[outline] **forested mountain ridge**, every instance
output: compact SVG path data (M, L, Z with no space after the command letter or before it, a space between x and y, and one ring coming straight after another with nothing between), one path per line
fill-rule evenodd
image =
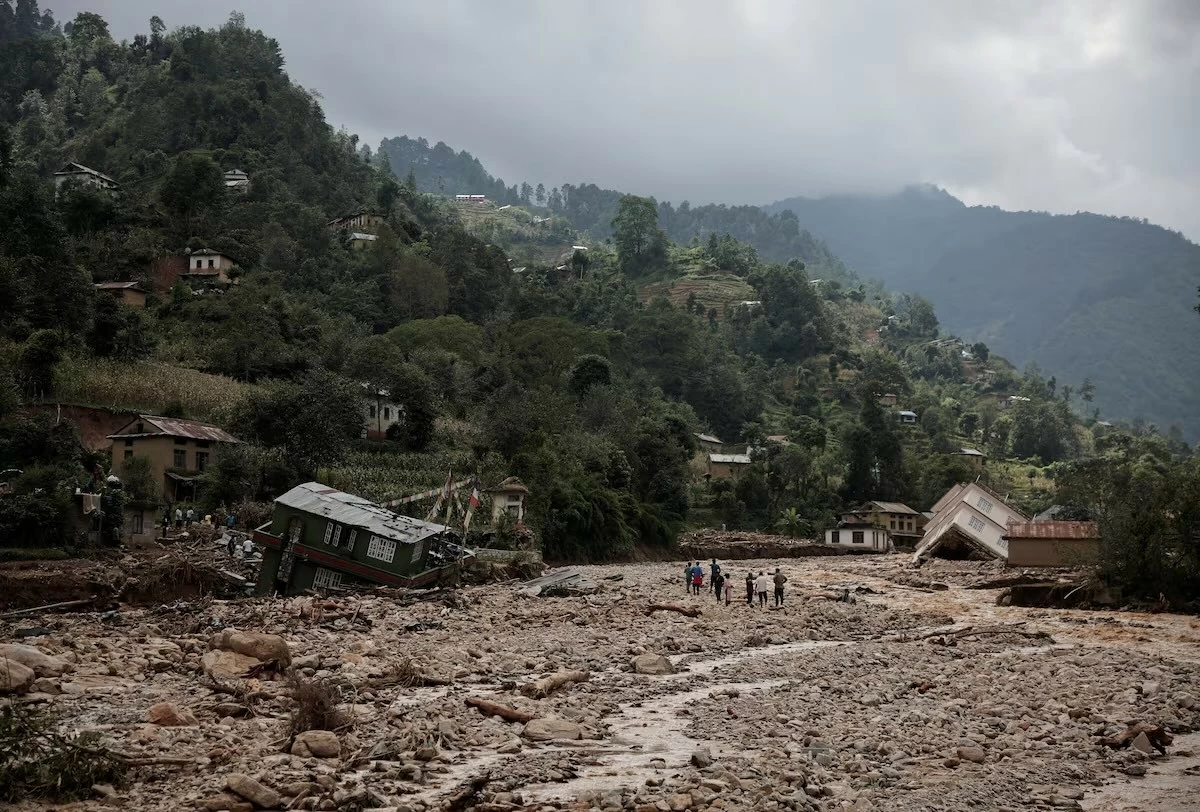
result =
M1042 212L1011 212L992 207L968 207L945 192L931 187L912 187L890 197L838 196L818 199L792 198L763 207L772 213L791 211L861 274L881 279L889 288L914 291L931 299L947 328L985 342L1020 364L1034 360L1060 379L1079 381L1089 377L1096 385L1095 406L1108 418L1148 420L1163 429L1178 425L1193 439L1200 435L1200 322L1190 310L1192 295L1200 283L1200 248L1179 234L1141 220L1087 214L1053 215Z
M121 470L131 499L152 501L146 479L105 451L84 450L69 423L27 408L66 403L211 420L246 441L195 475L201 508L263 504L308 478L376 499L436 487L449 469L475 472L487 485L515 475L531 489L527 518L550 559L600 560L630 556L638 545L665 547L688 525L773 528L807 536L834 522L838 511L869 498L902 500L925 509L952 483L979 475L954 453L967 444L988 450L994 462L983 475L1005 492L1020 490L1032 505L1049 503L1045 474L1084 455L1129 453L1164 466L1187 447L1170 438L1077 420L1064 391L1034 369L1021 376L982 345L968 347L944 334L927 300L832 280L794 256L779 263L725 233L673 245L664 228L673 212L649 199L623 195L606 224L598 201L587 222L610 237L577 239L565 216L549 218L550 241L566 239L570 253L516 268L495 235L515 227L532 245L545 207L489 208L489 218L398 178L348 134L330 128L316 99L289 81L277 43L234 14L220 29L167 28L154 17L148 34L115 43L101 17L85 13L61 27L29 0L0 0L0 41L22 43L15 71L0 77L0 260L0 472L19 472L0 496L0 547L73 547L71 496L98 471ZM708 430L756 458L740 478L706 480L693 435ZM162 279L156 268L206 246L233 260L231 283ZM685 275L706 273L736 281L722 313L700 296L643 296ZM368 393L387 392L405 416L382 440L362 440ZM72 181L56 189L53 171L72 158L117 179L112 191ZM144 308L120 303L95 282L140 282L149 292ZM332 217L366 210L376 218L374 240L350 236ZM105 507L105 528L122 527L120 499ZM920 417L902 427L889 412L892 400ZM795 222L737 209L750 224ZM225 187L230 168L248 173L246 186Z
M431 147L425 139L404 136L382 140L378 154L399 178L411 177L419 190L438 195L485 194L497 203L537 208L569 219L576 229L602 241L612 236L612 224L625 193L591 184L567 184L547 190L541 182L535 187L526 182L506 187L504 181L489 174L479 160L466 151L456 152L441 141ZM844 283L857 281L842 261L823 243L803 228L792 214L765 215L757 206L697 205L656 201L660 224L669 239L681 244L727 234L754 247L762 258L780 263L799 258L817 275L835 278Z

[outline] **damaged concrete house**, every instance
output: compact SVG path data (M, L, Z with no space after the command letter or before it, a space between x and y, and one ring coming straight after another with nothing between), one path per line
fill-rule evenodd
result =
M1013 523L1030 521L1030 517L1008 504L996 494L978 482L953 486L933 507L934 517L926 524L924 537L914 553L913 563L918 566L933 555L950 558L982 557L1008 560L1008 541L1006 537L1008 526Z
M458 544L446 526L399 515L368 500L310 481L293 488L275 500L273 519L254 531L254 540L265 549L256 592L260 595L297 593L309 589L327 589L360 584L377 584L408 587L432 585L473 555Z
M902 503L897 502L871 501L849 512L842 514L841 521L844 525L860 524L887 529L892 540L897 547L913 549L923 535L927 520L923 514Z

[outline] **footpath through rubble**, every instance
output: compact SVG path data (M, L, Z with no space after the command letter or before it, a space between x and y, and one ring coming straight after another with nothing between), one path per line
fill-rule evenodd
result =
M469 587L416 600L414 596L179 601L155 607L20 618L0 628L5 639L37 651L5 650L10 702L54 710L64 732L89 732L130 767L124 784L101 784L73 810L299 809L386 810L635 809L813 810L1122 809L1131 797L1142 810L1200 810L1195 790L1200 748L1200 621L1180 615L1037 610L995 605L999 589L966 589L995 575L983 565L963 564L923 569L916 584L898 556L741 561L727 564L735 583L733 605L686 593L681 563L576 567L557 589L532 589L520 583ZM746 606L744 578L780 566L789 579L782 608ZM14 806L23 810L65 808L31 800Z

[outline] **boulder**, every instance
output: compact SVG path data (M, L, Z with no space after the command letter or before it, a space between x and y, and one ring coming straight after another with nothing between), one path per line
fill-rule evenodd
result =
M34 647L16 644L5 644L0 646L0 661L4 660L15 661L33 670L37 677L57 677L73 669L72 664L64 660L46 654Z
M579 724L561 719L544 717L534 719L527 723L524 728L523 735L528 739L535 741L545 741L557 739L577 740L582 738L582 728Z
M181 709L171 702L160 702L150 707L147 716L149 723L164 726L191 726L197 724L197 719L191 711L186 709Z
M985 761L986 756L985 752L981 747L975 746L965 746L957 748L957 757L962 760L977 763L981 763Z
M311 730L297 734L291 748L291 754L303 757L332 758L340 756L341 752L341 744L336 734L330 731L318 730Z
M210 638L210 648L218 650L231 651L254 659L260 662L275 661L281 666L288 666L292 662L288 643L278 635L250 632L243 632L232 628L228 628Z
M204 672L215 679L235 679L240 678L251 668L260 663L256 658L231 651L215 650L204 654L201 661Z
M632 661L632 668L635 673L651 675L665 675L675 673L675 668L667 657L660 655L647 653L634 657Z
M1142 731L1134 738L1131 744L1133 748L1147 755L1153 754L1153 746L1145 731Z
M230 791L252 803L256 807L264 809L278 809L282 803L282 799L279 793L265 786L248 775L239 773L229 774L226 780L226 786Z
M693 766L702 769L711 766L713 762L711 751L707 748L701 748L696 750L691 754L690 761Z
M0 693L23 693L27 691L35 680L35 674L32 669L16 661L0 659Z

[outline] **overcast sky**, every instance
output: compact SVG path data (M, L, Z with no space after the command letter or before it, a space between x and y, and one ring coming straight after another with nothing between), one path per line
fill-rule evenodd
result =
M468 150L508 182L589 183L676 201L762 203L797 194L888 191L910 182L935 182L971 203L1062 212L1086 210L1148 218L1200 238L1200 0L1006 0L991 3L968 0L642 0L463 0L300 2L254 0L240 4L249 24L280 40L292 79L322 94L328 121L360 134L374 148L382 137L406 134ZM148 17L157 13L171 29L182 24L219 25L236 6L208 0L42 0L64 22L81 9L101 13L118 39L148 30Z

